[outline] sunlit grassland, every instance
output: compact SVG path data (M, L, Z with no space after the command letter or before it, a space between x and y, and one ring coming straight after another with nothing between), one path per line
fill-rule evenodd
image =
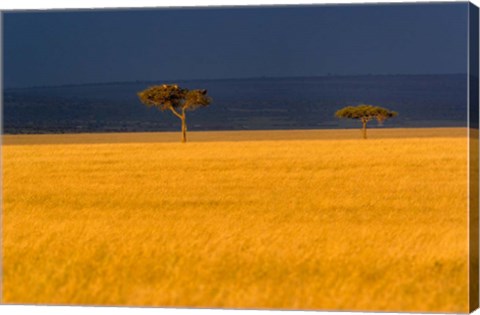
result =
M109 143L3 145L3 301L9 303L180 306L213 307L466 312L468 303L467 156L466 135L451 137L449 131L438 137L324 140L222 141L179 143Z

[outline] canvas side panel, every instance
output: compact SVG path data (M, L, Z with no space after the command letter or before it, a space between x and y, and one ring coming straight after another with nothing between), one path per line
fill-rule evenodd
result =
M0 75L0 169L3 175L3 159L2 161L3 154L2 150L3 146L3 86L4 66L3 53L4 45L3 39L4 35L3 30L4 12L0 12L0 70L1 68ZM3 177L0 181L0 246L0 304L4 303L3 302L3 240Z
M478 130L479 126L479 12L477 7L469 3L469 79L468 81L469 87L469 135L469 217L469 308L471 313L479 307L479 134Z

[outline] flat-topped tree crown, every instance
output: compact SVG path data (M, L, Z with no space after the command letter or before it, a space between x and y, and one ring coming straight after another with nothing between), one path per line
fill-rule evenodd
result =
M362 132L365 139L367 138L366 128L369 121L373 119L377 120L381 124L386 120L390 118L394 117L398 115L398 113L382 107L364 104L361 104L357 106L348 106L338 110L335 114L336 117L341 118L356 119L361 120L362 124Z
M207 90L189 90L185 88L182 88L175 84L164 84L162 85L154 86L150 87L145 90L138 93L138 96L142 103L149 107L155 107L163 111L165 110L169 110L176 116L181 119L182 125L182 142L186 142L186 133L187 129L186 122L186 110L193 110L199 107L203 107L207 106L211 103L211 99L207 94Z

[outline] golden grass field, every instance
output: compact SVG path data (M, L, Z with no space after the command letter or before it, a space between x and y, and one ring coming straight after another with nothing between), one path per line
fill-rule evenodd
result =
M370 140L360 139L360 131L326 131L328 136L317 131L247 133L244 139L236 133L190 133L192 142L184 144L161 140L161 134L135 134L119 135L33 136L5 136L3 148L3 302L8 303L116 305L199 307L468 312L467 129L451 129L369 130ZM117 139L108 144L109 136ZM336 134L338 139L328 139Z

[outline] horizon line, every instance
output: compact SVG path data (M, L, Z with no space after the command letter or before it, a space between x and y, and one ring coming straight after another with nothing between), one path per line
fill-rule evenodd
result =
M400 73L392 74L332 74L316 75L294 76L260 76L238 77L216 78L176 79L150 80L115 81L92 82L78 83L70 83L58 85L37 85L21 87L2 87L2 91L13 90L36 89L54 88L73 87L104 85L109 85L141 83L156 83L161 81L166 82L183 82L206 81L224 81L247 80L274 80L289 79L322 78L349 77L363 77L386 76L436 76L459 75L468 75L468 73L456 72L454 73L436 73L414 74L404 74Z

